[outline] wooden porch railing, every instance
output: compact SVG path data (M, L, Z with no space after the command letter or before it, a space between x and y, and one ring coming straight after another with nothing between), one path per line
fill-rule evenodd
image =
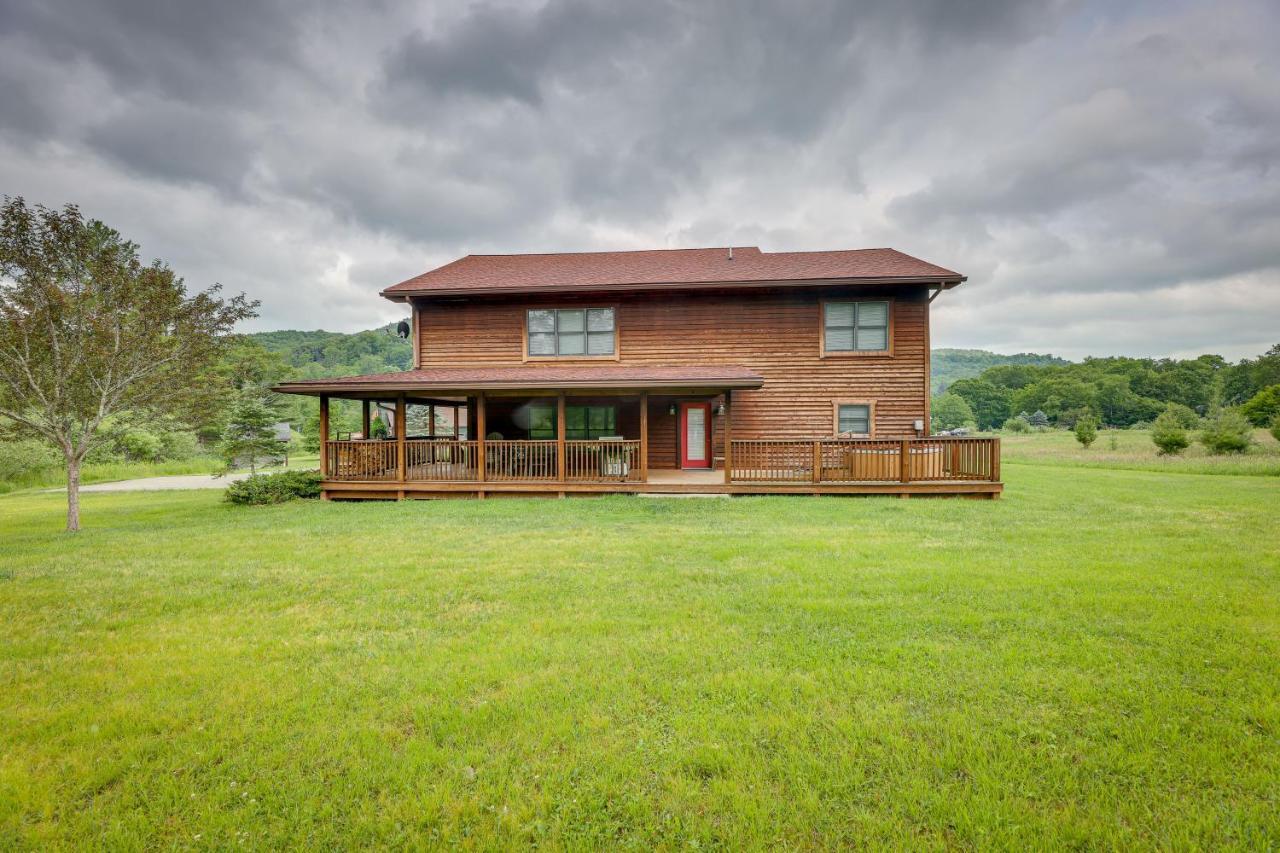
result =
M406 439L406 481L439 481L452 482L477 480L479 441L468 441L436 438L432 439Z
M335 480L376 481L397 480L397 445L396 441L372 439L368 440L333 440L325 442L327 478Z
M999 438L928 437L924 438L877 439L732 440L730 483L812 483L990 481L999 481Z
M558 442L554 440L486 440L484 444L485 456L485 479L489 481L527 481L538 482L555 481L557 477L557 454Z

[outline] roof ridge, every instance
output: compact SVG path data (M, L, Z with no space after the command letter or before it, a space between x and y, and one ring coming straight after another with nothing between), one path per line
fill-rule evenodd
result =
M487 258L492 257L539 257L573 255L604 254L628 254L672 252L724 251L732 248L736 250L753 249L763 254L779 254L762 251L758 246L737 245L731 246L719 246L645 249L589 250L546 252L482 253L469 253L463 257Z

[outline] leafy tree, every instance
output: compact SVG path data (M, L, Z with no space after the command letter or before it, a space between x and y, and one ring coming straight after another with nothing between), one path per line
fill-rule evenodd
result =
M1025 433L1030 432L1032 428L1029 422L1025 416L1020 415L1009 419L1003 424L1002 430L1014 433Z
M984 430L997 428L1010 418L1011 410L1011 392L1006 388L995 385L983 379L961 379L951 385L948 392L956 394L964 398L973 411L979 428Z
M1244 453L1252 442L1252 426L1244 415L1235 409L1222 409L1206 420L1199 439L1209 452L1215 454Z
M1085 448L1090 447L1097 437L1097 419L1090 413L1078 418L1075 424L1074 433L1076 440Z
M1255 359L1246 359L1224 371L1223 398L1230 403L1242 402L1249 399L1262 389L1280 383L1280 344L1275 344L1267 352Z
M974 427L976 420L973 411L963 397L949 392L934 398L931 405L931 418L933 427L940 429L954 429L962 427Z
M235 466L238 460L248 463L251 473L255 473L259 463L274 457L280 453L280 444L276 437L275 425L278 421L278 414L257 389L251 389L242 393L232 408L225 427L220 448L228 470Z
M1199 426L1200 418L1192 409L1185 405L1176 402L1172 402L1166 405L1163 415L1169 416L1166 422L1170 421L1185 430L1190 430Z
M1153 443L1157 446L1159 455L1175 455L1186 449L1190 443L1187 430L1186 420L1179 408L1190 411L1180 404L1170 403L1166 410L1157 417L1153 425L1151 435Z
M79 530L79 474L84 459L101 439L100 424L113 413L127 411L191 415L208 406L215 389L193 380L217 361L236 322L254 316L255 305L240 295L227 300L217 298L218 287L189 295L181 279L158 260L146 266L139 260L138 247L98 220L85 220L74 204L57 211L6 196L0 211L0 416L58 449L66 463L68 488L67 531Z
M1266 426L1280 413L1280 384L1275 384L1261 390L1240 407L1241 413L1245 415L1253 425L1261 427Z
M1277 415L1271 424L1269 430L1272 436L1278 441L1280 441L1280 415Z

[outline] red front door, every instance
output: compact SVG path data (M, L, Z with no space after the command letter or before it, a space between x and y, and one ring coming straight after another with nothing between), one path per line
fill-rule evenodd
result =
M681 465L685 468L710 468L712 463L711 448L711 405L707 403L687 403L680 403L679 425Z

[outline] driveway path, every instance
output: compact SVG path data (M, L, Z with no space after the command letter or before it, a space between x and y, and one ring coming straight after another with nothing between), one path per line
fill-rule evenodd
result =
M81 485L80 492L104 492L209 489L224 489L230 483L250 476L247 472L230 474L216 479L210 475L186 475L151 477L86 485ZM64 489L50 491L65 491Z

